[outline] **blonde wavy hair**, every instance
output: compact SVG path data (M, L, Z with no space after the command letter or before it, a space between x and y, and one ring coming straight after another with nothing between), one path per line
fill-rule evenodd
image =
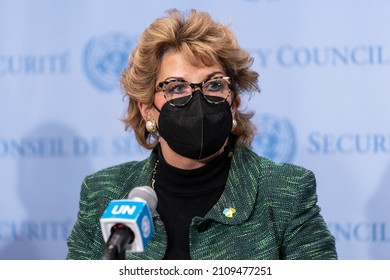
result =
M157 18L141 35L137 45L130 57L128 67L122 74L121 84L128 100L127 114L123 120L126 130L133 129L138 143L147 149L153 149L159 142L158 133L150 134L145 127L145 123L138 106L139 102L152 106L155 92L156 79L163 55L169 50L177 50L184 54L193 65L201 63L208 66L216 63L222 66L232 82L231 90L235 96L248 92L260 91L258 85L258 73L249 69L254 61L250 54L240 47L232 31L226 26L213 20L208 13L195 10L191 10L187 12L181 12L175 9L167 10L167 17ZM242 112L238 107L235 118L238 124L233 132L237 140L236 144L249 147L252 142L256 129L251 120L254 112Z

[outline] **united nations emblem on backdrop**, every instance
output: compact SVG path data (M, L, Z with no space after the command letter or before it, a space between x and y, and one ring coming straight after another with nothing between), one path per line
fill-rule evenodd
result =
M90 82L98 89L104 91L111 91L119 88L119 81L121 73L127 66L129 56L134 45L132 40L126 35L119 33L108 33L99 37L92 37L87 43L84 50L83 62L86 75Z
M277 116L269 114L261 114L256 116L254 120L258 130L256 135L252 144L253 150L260 155L275 161L278 162L292 162L294 158L296 151L297 142L294 128L290 121L286 118L277 117Z

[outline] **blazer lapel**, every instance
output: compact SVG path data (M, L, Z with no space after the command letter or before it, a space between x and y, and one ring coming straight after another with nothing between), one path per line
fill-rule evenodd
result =
M153 217L154 231L155 231L153 236L147 245L144 252L132 253L126 251L126 259L141 260L149 260L162 259L165 253L167 244L167 238L164 224L163 223L158 214ZM131 172L137 174L137 177L129 177L126 181L124 188L127 189L127 193L124 195L124 199L130 190L135 187L142 186L151 186L151 176L154 165L157 158L157 155L155 151L153 151L148 159L145 160L144 163L139 165L139 170L134 170Z
M230 169L225 190L218 201L205 217L205 219L210 219L224 224L235 225L240 224L247 220L253 209L257 197L259 180L257 174L260 174L260 166L258 165L256 160L257 156L246 149L238 147L235 150Z

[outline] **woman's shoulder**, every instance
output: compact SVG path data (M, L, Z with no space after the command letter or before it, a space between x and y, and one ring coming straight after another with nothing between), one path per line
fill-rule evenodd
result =
M237 149L239 161L241 161L243 165L253 166L254 170L259 172L260 176L274 177L275 175L285 177L283 176L291 177L291 176L300 178L298 177L304 176L308 173L312 173L312 171L302 166L296 164L283 162L277 162L267 158L259 155L252 150L248 148L241 147Z
M257 177L258 186L262 189L267 191L268 190L273 192L294 193L298 194L308 188L315 188L316 184L315 175L311 170L299 165L291 163L279 163L264 157L260 156L248 148L242 148L238 150L238 156L240 163L240 165L250 170L251 176Z
M132 171L145 162L145 160L143 161L132 161L119 164L107 167L90 174L85 177L85 181L92 182L90 181L95 181L102 182L115 180L114 181L120 180L132 173Z
M104 168L85 177L83 181L82 192L89 196L90 194L101 195L105 194L113 199L125 197L131 188L138 186L141 186L149 184L150 178L150 171L154 163L153 156L152 156L140 161L131 161Z
M312 171L302 166L290 163L279 163L258 155L247 148L243 153L247 156L247 164L243 165L246 166L251 170L249 176L256 178L255 182L258 193L257 194L266 204L270 206L276 211L281 211L283 215L289 212L296 212L297 208L305 208L309 205L315 204L317 200L316 188L317 188L315 175Z

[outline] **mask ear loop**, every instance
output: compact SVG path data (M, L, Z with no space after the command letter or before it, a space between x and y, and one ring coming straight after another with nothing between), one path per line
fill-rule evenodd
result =
M161 113L161 110L157 108L157 107L153 101L153 104L152 104L155 109L160 113Z
M234 93L232 97L232 103L231 101L230 108L231 108L236 100L236 96Z

